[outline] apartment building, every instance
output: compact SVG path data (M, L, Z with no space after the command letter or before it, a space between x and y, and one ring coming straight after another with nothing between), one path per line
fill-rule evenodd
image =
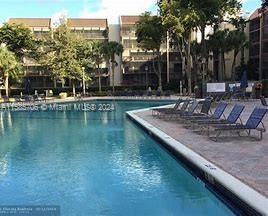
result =
M108 26L107 19L78 19L72 18L67 20L66 24L72 32L77 33L89 40L108 40ZM30 81L32 87L36 89L41 88L62 87L63 83L60 81L55 80L51 80L48 70L47 72L42 66L32 59L28 59L24 58L25 75L25 79ZM11 18L7 23L16 24L20 24L30 28L33 33L36 37L50 37L50 33L49 33L53 26L52 20L49 18ZM106 76L102 76L102 85L109 85L109 80ZM104 75L108 73L107 64L104 63L101 67ZM91 85L97 85L97 80L94 76L95 73L92 73L93 79ZM69 82L65 81L64 87L69 87Z
M157 85L158 81L157 75L154 72L153 67L157 67L156 56L154 56L152 51L146 51L141 49L138 45L136 39L136 24L139 20L139 16L120 16L120 37L121 43L124 47L124 51L122 55L122 85L137 85L146 86ZM181 59L178 52L175 52L175 50L170 49L169 56L169 72L168 70L169 77L172 82L178 81L182 79L182 68ZM164 42L161 47L162 59L163 64L162 67L162 78L164 85L167 81L167 44Z
M154 70L157 66L157 58L152 51L146 51L141 49L137 44L136 31L136 25L139 20L139 16L119 16L119 24L113 25L108 25L107 19L81 19L71 18L66 20L66 23L72 32L77 33L89 40L99 40L116 41L122 44L124 48L122 56L116 57L117 65L115 69L115 86L127 86L135 85L148 87L158 85L158 78ZM176 85L181 81L185 79L182 66L182 60L179 52L171 47L167 50L167 40L161 45L162 79L164 85L168 80L172 83L176 83ZM42 88L63 87L62 81L51 80L48 71L31 59L24 59L25 73L25 78L30 80L33 88ZM8 23L23 24L31 29L35 36L40 37L50 37L49 31L54 27L53 19L48 18L10 18ZM254 12L250 19L250 26L248 31L250 32L250 40L253 45L250 51L250 60L258 71L259 40L259 33L260 31L258 26L260 22L258 15ZM220 59L215 56L209 60L209 70L214 72L215 79L219 80L219 64ZM102 65L103 72L102 81L103 86L111 85L110 69L107 62ZM233 57L233 52L225 53L226 69L226 78L230 80L231 74L231 68ZM266 33L265 27L264 33L263 41L264 45L263 54L263 68L264 72L262 76L267 77L266 63L268 66L268 59L265 61ZM192 32L192 40L200 41L201 36L199 32ZM93 81L88 85L93 86L98 86L97 77L92 73ZM222 29L226 28L233 29L234 27L227 23L222 23L219 27ZM207 34L214 32L213 29L206 29ZM240 55L237 58L237 65L240 65ZM69 82L65 81L65 87L69 87ZM264 27L266 24L266 14L264 17ZM247 63L247 56L245 60Z
M256 9L250 17L249 20L249 38L251 45L249 51L249 64L251 68L251 72L254 79L268 79L268 10L266 9L262 10L260 9Z
M53 87L53 82L50 77L48 71L44 70L46 69L32 59L26 58L24 58L24 64L25 80L30 80L34 88L35 87ZM8 23L13 24L23 25L29 28L33 33L36 37L49 37L49 33L50 29L51 21L49 18L12 18L10 19L9 19Z

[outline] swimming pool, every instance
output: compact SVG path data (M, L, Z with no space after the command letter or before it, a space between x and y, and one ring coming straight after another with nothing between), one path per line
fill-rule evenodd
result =
M0 205L60 205L61 215L233 215L234 213L206 188L202 182L196 179L147 134L125 117L125 111L159 105L159 102L117 101L98 101L97 104L115 104L115 110L111 112L95 112L73 111L58 112L54 111L38 112L1 112L0 131L1 135L0 146Z

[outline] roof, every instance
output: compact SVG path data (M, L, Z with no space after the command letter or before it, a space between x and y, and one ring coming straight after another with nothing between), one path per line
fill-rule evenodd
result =
M262 9L261 8L257 8L250 16L249 19L251 20L259 18L259 13L260 13ZM265 14L268 10L268 8L264 8L263 11Z
M28 27L50 27L50 19L48 18L10 18L8 22L8 23L13 24L22 24Z
M131 25L135 24L140 20L140 16L121 16L121 24L127 25Z
M74 18L70 18L72 19L68 19L68 23L67 23L69 27L94 27L103 28L107 28L108 24L107 23L107 19L84 19Z

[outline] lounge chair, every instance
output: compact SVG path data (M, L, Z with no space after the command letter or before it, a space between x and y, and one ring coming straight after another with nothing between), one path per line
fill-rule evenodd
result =
M200 102L198 103L202 105L201 109L199 113L193 113L193 115L191 115L195 117L202 116L207 116L209 114L212 102L212 99L211 98L207 98L203 101L198 101Z
M214 128L214 132L216 132L216 136L211 138L209 130L209 137L212 139L218 140L218 138L222 132L227 131L237 132L239 136L241 136L240 132L245 131L249 137L251 135L251 131L254 130L260 132L260 136L256 139L261 140L263 137L263 132L267 131L266 130L264 125L262 121L264 117L268 110L268 109L264 108L255 108L252 112L247 121L246 124L240 124L220 125L216 125Z
M211 102L212 104L212 99L206 99L203 101L199 101L199 105L201 104L202 106L200 112L186 113L180 115L180 120L181 120L185 123L190 120L193 119L197 118L201 116L208 116L209 111L210 113Z
M175 112L170 113L167 115L169 119L173 119L174 118L176 119L180 117L181 116L189 116L193 115L199 104L200 103L196 100L195 100L191 103L192 104L187 107L189 108L183 109L183 107L182 105L182 109L178 110L173 111Z
M198 120L194 123L198 125L200 129L199 131L209 131L211 125L213 128L213 126L231 124L236 124L237 121L240 120L240 123L242 123L242 121L240 117L245 107L246 106L236 104L231 111L227 118L228 119L214 119Z
M196 116L186 119L190 121L191 125L197 121L203 120L207 120L210 119L215 120L220 119L223 114L224 116L224 112L228 104L225 102L220 102L217 106L214 112L211 116L207 115L198 116L194 117Z
M152 109L152 115L155 116L161 113L161 112L165 112L171 110L176 110L178 109L180 105L184 100L180 98L173 107L167 108L156 108Z
M228 119L214 119L216 118L202 119L196 120L195 124L196 122L199 125L208 124L206 125L213 124L235 124L240 117L240 116L243 111L245 107L246 106L236 104L231 111L227 118Z
M261 103L263 106L268 107L268 105L265 99L266 98L262 96L261 98L260 96Z
M191 101L189 100L184 100L182 103L182 105L177 107L177 109L171 109L159 112L158 116L159 118L163 117L167 118L165 117L170 117L172 115L177 114L175 113L186 111L187 108Z

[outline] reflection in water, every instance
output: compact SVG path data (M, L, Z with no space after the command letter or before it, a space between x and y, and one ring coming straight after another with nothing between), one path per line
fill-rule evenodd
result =
M178 211L182 215L232 215L232 212L184 169L153 140L131 122L125 118L124 111L157 105L152 103L136 102L114 102L116 106L116 112L75 112L71 111L59 112L34 112L30 114L26 112L5 113L1 116L1 124L5 130L0 141L0 161L4 161L0 167L0 177L0 204L11 204L60 205L63 215L89 215L178 215Z
M0 181L2 177L6 176L8 168L8 164L7 155L4 155L6 156L0 158Z

